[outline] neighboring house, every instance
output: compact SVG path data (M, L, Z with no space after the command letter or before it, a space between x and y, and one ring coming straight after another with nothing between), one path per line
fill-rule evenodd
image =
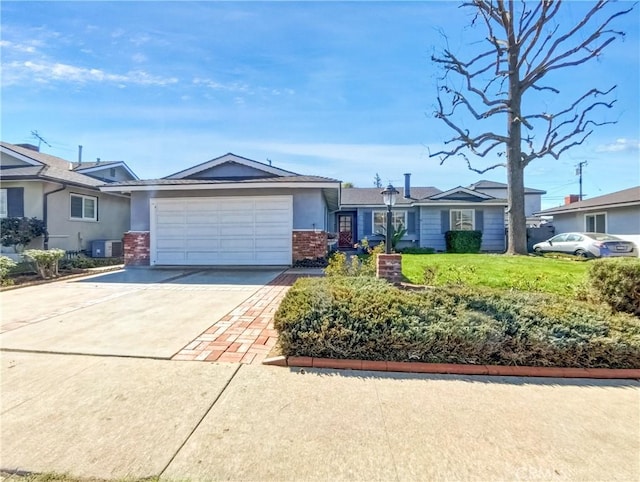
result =
M121 240L125 231L129 230L130 200L128 195L100 192L98 186L117 180L137 179L136 175L123 162L72 163L58 157L39 152L37 147L29 145L17 145L1 142L0 147L0 217L35 217L44 221L48 231L48 238L34 240L29 247L34 248L57 248L69 251L90 250L92 241L99 240ZM3 252L11 252L12 248L3 247Z
M640 186L580 201L577 200L577 196L567 196L565 205L544 210L536 213L545 216L553 216L553 224L555 228L555 233L572 232L595 232L608 233L633 241L640 247Z
M130 265L289 265L298 260L325 256L327 251L327 230L339 205L340 182L329 178L301 175L230 153L160 179L122 182L101 186L104 193L131 193L131 229L125 236L125 264Z
M541 210L541 199L542 195L546 194L547 191L525 187L525 215L527 218L527 226L539 225L541 219L534 214ZM485 180L481 180L468 186L469 189L487 194L495 198L504 199L508 199L508 184Z
M479 191L459 186L444 192L434 187L411 187L407 175L404 188L398 188L399 194L392 213L394 227L403 226L408 230L397 248L412 246L429 247L439 251L446 251L445 233L450 230L478 230L483 233L481 250L487 252L502 252L506 249L505 226L505 209L508 201ZM356 243L365 237L374 242L383 241L382 233L386 220L386 207L383 203L379 188L342 188L340 211L336 213L335 229L338 233L338 249L350 249Z

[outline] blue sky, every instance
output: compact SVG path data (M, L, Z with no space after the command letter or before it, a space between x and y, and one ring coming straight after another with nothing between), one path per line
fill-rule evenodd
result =
M429 58L447 45L460 55L478 45L484 31L470 27L471 11L453 2L19 2L1 2L2 99L2 140L10 143L37 142L30 134L36 130L51 146L42 144L42 151L75 161L79 145L83 145L83 160L123 160L142 178L159 178L229 152L297 172L325 176L353 182L357 187L372 187L375 174L400 186L405 172L412 172L412 184L446 189L484 179L506 182L503 168L480 175L467 170L464 163L452 159L441 166L438 159L428 157L429 149L436 151L451 134L445 125L433 118L438 70ZM535 161L525 171L525 185L549 191L542 207L561 204L563 195L578 192L577 162L585 161L583 192L591 197L640 184L640 123L639 118L640 16L638 7L614 25L627 33L625 41L616 40L599 59L557 76L553 81L563 95L573 96L594 86L606 90L615 84L616 109L602 114L597 120L618 120L617 125L600 127L584 144L564 154L559 161L551 158ZM568 2L559 17L560 27L574 23L590 4ZM480 167L497 161L489 159L476 164Z

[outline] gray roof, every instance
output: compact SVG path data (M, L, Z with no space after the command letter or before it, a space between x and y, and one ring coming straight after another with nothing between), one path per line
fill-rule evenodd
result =
M508 188L508 184L492 181L486 180L482 180L468 186L468 189L474 190L477 189L504 189ZM532 188L525 187L525 193L532 194L546 194L546 191Z
M600 209L632 205L640 205L640 186L627 189L589 199L541 211L536 214L549 215L596 209Z
M341 204L344 206L370 206L383 205L381 193L382 188L342 188L341 195ZM396 206L410 205L414 202L442 192L441 190L434 187L411 187L410 192L411 196L410 200L404 197L404 188L400 187L396 188L400 193L397 199Z
M119 161L102 161L98 162L90 162L74 163L74 171L81 171L85 169L88 169L96 167L108 167L116 164L118 165L122 163Z
M7 180L34 179L40 179L55 182L60 182L93 189L104 184L104 181L95 178L69 169L73 164L61 158L4 142L1 142L2 147L17 154L27 157L41 164L32 166L3 166L0 170L0 178Z

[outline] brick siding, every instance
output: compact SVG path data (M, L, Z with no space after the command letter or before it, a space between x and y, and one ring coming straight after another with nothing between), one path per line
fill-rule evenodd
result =
M378 254L376 261L376 277L385 279L392 283L400 283L402 279L402 258L401 254Z
M123 239L124 259L125 266L150 266L150 232L126 232Z
M323 231L293 231L292 235L293 239L292 246L292 261L295 262L300 260L321 258L327 256L327 233Z

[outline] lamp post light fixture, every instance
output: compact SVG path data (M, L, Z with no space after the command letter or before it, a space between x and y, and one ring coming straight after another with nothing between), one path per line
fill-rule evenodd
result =
M391 254L391 238L393 229L392 222L392 208L396 202L397 196L399 193L390 183L381 193L383 200L384 204L387 206L386 233L385 250L386 254Z

